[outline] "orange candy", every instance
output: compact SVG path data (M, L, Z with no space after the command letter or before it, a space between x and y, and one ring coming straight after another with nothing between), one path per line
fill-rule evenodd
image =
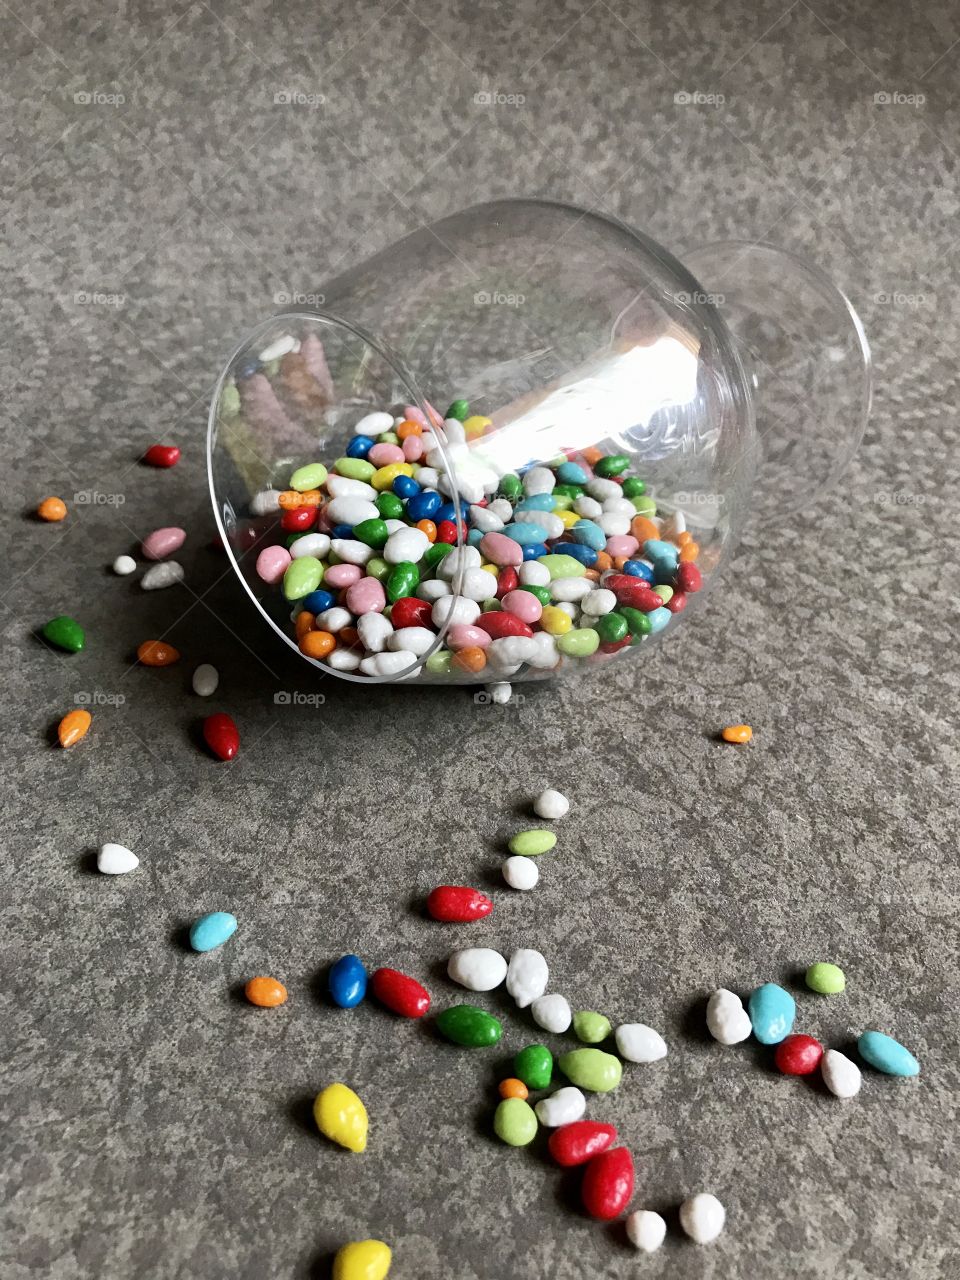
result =
M580 451L581 455L588 466L593 467L604 455L602 451L594 447L589 447Z
M685 530L677 534L676 533L674 540L679 547L682 547L693 541L692 535L689 531Z
M513 1098L518 1098L522 1100L526 1100L528 1096L528 1088L520 1079L514 1078L508 1078L501 1081L498 1087L499 1093L502 1099Z
M302 506L312 507L319 506L322 500L322 495L319 490L313 489L299 493L299 505Z
M244 992L247 999L253 1005L263 1008L272 1008L284 1004L287 999L287 991L284 985L274 978L267 976L258 976L249 980L245 985Z
M594 568L590 568L585 571L584 576L587 579L594 582L599 582L600 578L600 572Z
M336 646L336 639L331 633L321 630L313 630L304 634L299 641L300 651L306 656L316 659L324 659Z
M180 652L174 647L161 640L149 640L142 643L137 649L137 659L143 665L153 667L164 667L176 663L180 658Z
M315 628L315 615L307 610L303 610L296 616L295 627L295 635L298 642L308 633Z
M456 666L467 672L478 673L486 666L486 655L484 649L479 647L468 647L460 650L454 655L451 665Z
M278 499L279 506L284 510L291 510L308 504L303 501L303 495L294 490L280 492Z
M692 562L696 560L699 554L700 548L696 542L692 540L680 546L679 559L682 562Z
M49 522L58 522L63 520L67 514L66 504L60 498L52 496L43 500L37 507L37 514L40 519Z
M83 709L75 709L62 718L58 727L58 737L60 744L63 748L68 748L74 745L84 737L88 731L92 722L92 718L89 712Z
M642 546L647 539L660 540L660 531L650 518L638 515L631 522L630 532Z
M597 553L597 558L594 567L601 573L610 569L614 566L611 556L605 551L601 551Z
M750 742L752 738L752 728L746 724L728 725L722 730L721 735L722 739L726 742L734 744L744 744Z
M429 542L434 543L437 537L437 527L435 523L428 519L423 519L417 522L416 527L427 535Z
M617 570L622 572L624 565L628 562L628 557L624 556L618 556L613 558L613 567Z
M395 427L395 432L399 440L402 441L411 436L417 436L421 435L423 429L420 423L412 420L405 420Z

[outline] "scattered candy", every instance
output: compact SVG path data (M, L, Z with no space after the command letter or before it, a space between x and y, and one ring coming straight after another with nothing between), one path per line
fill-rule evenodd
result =
M530 1089L541 1090L549 1087L552 1078L553 1066L553 1055L545 1045L534 1044L526 1047L515 1055L513 1064L515 1073Z
M44 625L41 634L49 643L67 652L74 653L81 651L85 644L85 634L79 623L69 616L62 615L53 618Z
M857 1047L862 1058L873 1068L885 1074L902 1077L912 1077L918 1075L920 1071L919 1062L905 1047L888 1035L870 1029L860 1036Z
M570 1050L558 1059L559 1068L572 1084L591 1092L609 1092L619 1085L622 1073L622 1065L619 1059L603 1051L593 1048Z
M468 922L487 917L493 909L493 901L479 890L470 887L444 885L432 890L427 900L427 911L433 919L445 922Z
M663 1038L657 1031L643 1024L623 1024L616 1029L615 1038L618 1051L624 1059L636 1063L650 1063L664 1058L669 1051Z
M752 729L749 725L743 724L725 726L721 732L722 741L733 744L744 744L750 742L752 738Z
M717 1198L709 1193L700 1193L683 1201L679 1211L680 1224L685 1233L697 1244L709 1243L718 1237L723 1231L726 1215L723 1206Z
M97 856L97 868L101 873L109 875L117 875L126 874L136 869L139 864L139 859L128 848L116 843L108 842L101 846Z
M782 1073L790 1075L811 1075L819 1066L823 1053L823 1045L813 1037L803 1034L790 1034L777 1044L774 1055L775 1064Z
M585 1210L590 1216L600 1220L609 1221L619 1216L626 1208L633 1194L635 1174L632 1156L626 1147L615 1147L607 1150L595 1156L588 1161L584 1175L581 1194Z
M315 1099L313 1110L315 1122L326 1138L355 1153L361 1153L366 1149L368 1130L368 1115L363 1102L355 1092L344 1084L337 1082L327 1086Z
M845 1099L855 1096L861 1088L862 1076L859 1068L852 1060L836 1050L826 1050L820 1062L821 1074L827 1089L838 1098Z
M411 977L391 968L378 968L371 976L371 985L374 996L389 1009L397 1015L413 1019L421 1018L430 1010L430 995L421 984Z
M168 468L174 466L179 460L182 451L176 446L167 446L159 444L151 445L143 456L143 461L149 465L160 468Z
M528 1097L528 1090L526 1085L521 1080L514 1078L507 1078L500 1082L498 1089L501 1098L519 1098L525 1101ZM536 1109L539 1117L539 1103Z
M245 985L244 992L247 999L250 1003L258 1007L269 1008L277 1007L285 1003L288 997L286 987L277 980L268 976L258 976L249 980Z
M511 956L506 976L506 985L508 993L514 998L519 1008L525 1008L546 991L549 975L548 967L542 954L532 949L519 949Z
M538 1102L534 1108L541 1124L546 1127L554 1128L570 1124L582 1118L586 1109L586 1100L582 1092L574 1086L566 1086Z
M36 510L37 516L42 520L48 522L60 522L67 516L67 507L61 498L51 496L40 502Z
M112 565L113 572L119 576L127 576L136 570L137 564L134 558L128 555L123 554L116 557Z
M232 760L238 753L240 742L238 729L232 718L225 713L216 713L203 720L203 735L205 743L213 754L223 761Z
M666 1233L666 1222L660 1214L650 1210L636 1210L628 1215L625 1221L626 1234L631 1243L639 1250L646 1253L653 1253L662 1246Z
M148 560L156 561L164 559L182 546L186 538L186 533L183 529L176 527L164 527L154 531L145 538L141 545L141 554Z
M709 1032L720 1044L729 1046L747 1039L753 1031L751 1019L738 996L729 990L721 988L713 993L707 1003L706 1019Z
M514 835L509 841L508 848L512 854L527 857L535 857L551 850L556 844L557 838L554 833L543 829L530 829Z
M534 1021L543 1029L556 1034L563 1034L571 1027L572 1017L571 1007L564 996L552 993L533 1000L531 1011Z
M548 820L558 820L564 817L569 809L569 802L561 793L552 789L546 789L538 796L533 805L534 811L539 817Z
M475 1006L465 1004L447 1008L439 1014L436 1020L437 1028L446 1038L459 1045L467 1047L487 1047L497 1044L502 1036L502 1024L488 1012Z
M160 640L149 640L144 642L137 648L137 659L142 665L154 667L164 667L174 664L179 661L181 654L175 647Z
M198 952L206 952L219 948L236 932L238 925L236 918L230 913L218 911L203 916L196 920L190 928L189 937L191 947Z
M84 737L90 728L92 721L91 714L84 709L76 709L64 715L58 726L58 737L61 747L66 748L72 747Z
M845 990L845 975L839 967L831 963L819 962L811 965L806 969L805 980L807 987L811 990L821 994L839 994Z
M204 697L212 696L219 684L219 674L216 668L209 664L200 664L193 673L192 682L193 691L199 696Z
M494 1118L494 1132L506 1144L516 1147L528 1145L536 1136L538 1125L536 1114L527 1101L514 1097L504 1099L498 1104Z
M777 984L767 983L756 989L749 997L748 1008L754 1035L760 1043L771 1045L782 1041L792 1030L796 1012L795 1001L789 993Z
M340 958L331 968L328 979L328 988L332 999L340 1008L349 1009L356 1007L365 998L368 978L365 966L357 955L349 953Z
M332 1280L385 1280L390 1270L392 1255L390 1248L383 1242L375 1239L370 1239L362 1241L349 1243L341 1247L334 1260L332 1276Z
M587 1044L599 1044L608 1037L611 1031L611 1024L608 1018L601 1014L593 1011L578 1011L573 1018L574 1033L581 1042Z
M554 1161L563 1167L573 1167L584 1163L607 1149L616 1141L617 1131L613 1125L589 1120L578 1120L555 1130L548 1140L548 1149Z
M471 948L454 952L448 961L447 972L451 980L475 992L483 992L492 990L501 985L507 976L508 967L505 958L495 950L487 948Z
M540 874L537 864L531 859L525 856L515 855L506 859L502 866L502 873L507 884L514 889L524 891L530 890L537 884Z
M175 561L165 561L154 565L146 572L140 582L142 589L147 591L163 589L182 581L184 577L184 571L181 565Z

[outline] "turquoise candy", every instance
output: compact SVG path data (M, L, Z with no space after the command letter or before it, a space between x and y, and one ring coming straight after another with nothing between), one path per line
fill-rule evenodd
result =
M574 542L587 546L598 552L604 550L607 540L607 536L598 524L590 520L583 519L576 522L569 532Z
M519 512L526 511L535 511L552 512L555 508L555 500L552 494L542 493L541 494L529 495L515 506L515 511Z
M540 526L530 522L522 522L520 523L510 523L504 528L503 533L521 546L546 544L549 534Z
M189 938L191 947L198 952L208 952L221 946L236 932L238 925L236 918L230 913L219 911L202 916L194 922L190 929Z
M918 1075L920 1071L919 1062L905 1047L888 1035L871 1030L863 1033L858 1040L858 1050L864 1061L877 1070L885 1074L902 1077L912 1077Z
M77 621L65 615L54 617L42 627L42 635L48 642L67 652L75 653L84 649L85 639L84 631Z
M792 1031L796 1013L796 1005L792 996L778 984L766 983L755 990L749 997L748 1008L754 1035L759 1042L769 1045L780 1043Z
M644 554L654 565L656 570L676 571L679 561L679 548L673 544L665 541L654 539L647 539L643 545Z
M567 461L561 464L556 471L557 480L562 484L585 485L588 480L588 475L582 467L575 463Z

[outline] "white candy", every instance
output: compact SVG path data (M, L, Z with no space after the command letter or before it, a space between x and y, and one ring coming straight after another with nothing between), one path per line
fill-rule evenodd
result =
M709 1032L721 1044L729 1046L747 1039L753 1030L751 1020L740 999L736 994L726 989L720 988L713 993L707 1003L706 1019Z
M361 498L370 501L374 501L378 495L376 490L370 485L365 482L348 477L344 477L334 474L329 474L324 486L331 498L348 497Z
M135 559L128 555L120 555L114 561L112 567L114 572L120 576L125 576L135 571L137 565Z
M576 1121L584 1116L586 1108L586 1100L584 1094L575 1086L566 1086L536 1104L535 1109L538 1118L543 1126L556 1128Z
M530 496L538 494L552 493L556 483L555 474L547 467L533 467L523 476L523 485L525 493Z
M166 561L154 565L146 572L140 582L143 590L156 590L168 587L184 579L184 570L178 562L172 561Z
M486 992L494 989L502 984L507 974L507 962L499 952L489 948L471 948L455 952L450 957L447 968L448 975L451 980L474 992Z
M631 501L622 497L618 497L605 499L602 505L602 512L609 514L625 514L632 520L637 514L636 509Z
M408 650L418 656L422 656L430 650L437 638L436 633L425 627L413 626L398 629L387 639L387 647L391 650Z
M823 1080L830 1092L836 1097L846 1099L854 1096L859 1092L862 1081L861 1072L854 1062L838 1051L830 1049L825 1052L820 1063Z
M128 848L116 843L106 843L100 848L97 858L97 866L99 871L105 874L114 875L126 874L136 869L139 864L139 859Z
M261 362L266 364L291 352L299 351L300 342L293 335L283 335L263 349L259 354L258 358Z
M464 572L472 568L480 568L482 561L480 551L475 547L466 545L455 547L453 551L445 555L437 567L437 576L447 581L453 582L462 568Z
M274 513L280 510L279 500L280 490L270 488L259 492L252 497L250 503L250 511L253 516L262 516Z
M513 513L513 508L511 503L505 498L499 498L490 502L485 510L499 517L504 524L512 520Z
M367 653L374 654L382 652L386 647L387 641L394 629L389 620L379 613L366 613L359 618L356 625L359 636Z
M666 1232L666 1222L660 1214L649 1210L636 1210L628 1215L625 1221L626 1234L631 1243L638 1249L647 1253L653 1253L662 1246Z
M195 693L202 697L210 697L216 690L219 683L219 674L216 668L210 664L205 663L198 666L193 673L192 686Z
M432 624L439 629L444 627L449 620L451 625L472 625L480 615L481 611L479 603L460 596L447 595L440 598L434 603L431 613Z
M497 577L488 571L480 568L466 570L460 585L461 594L467 598L479 602L483 602L496 596L497 584Z
M353 429L353 434L367 436L375 438L380 434L390 431L394 424L393 416L389 413L381 411L375 411L364 416L356 423Z
M315 621L317 630L322 630L334 634L346 627L353 625L353 614L343 607L335 606L316 615Z
M522 663L531 660L539 654L539 647L535 639L519 636L508 636L493 640L486 650L488 664L500 672L513 674Z
M501 531L504 526L504 521L488 507L473 505L470 509L470 519L471 527L479 529L483 533Z
M439 479L439 474L437 470L429 467L421 467L417 474L417 482L421 485L422 489L436 489Z
M680 1224L685 1233L698 1244L709 1243L718 1237L723 1230L725 1222L725 1210L719 1200L710 1193L699 1193L685 1200L679 1210Z
M326 507L326 513L332 524L346 524L352 526L368 519L380 519L380 512L374 503L357 496L348 495L333 498Z
M618 498L622 496L621 486L612 480L595 477L588 481L586 488L587 494L601 503L608 498Z
M415 527L405 527L389 536L381 554L386 563L395 565L404 562L419 563L431 543L425 532Z
M582 494L573 504L575 512L583 518L594 520L601 514L603 509L600 503L593 498Z
M530 890L538 883L540 873L536 862L531 858L520 855L513 855L505 860L502 867L503 878L511 888L518 890Z
M552 993L548 995L543 995L533 1001L531 1011L534 1021L543 1029L556 1034L563 1034L568 1030L572 1022L572 1012L568 1001L562 995Z
M527 660L531 668L547 670L551 670L556 667L560 657L557 647L557 638L546 632L536 632L534 638L534 642L536 646L536 652Z
M360 655L353 650L339 647L329 653L324 662L334 670L351 672L359 668L361 664Z
M591 579L576 577L558 579L552 582L549 587L551 600L558 602L572 602L582 600L594 591L594 585Z
M465 431L462 423L459 419L453 418L446 418L443 423L443 430L449 443L461 443L465 441Z
M540 511L520 511L514 514L514 523L528 523L533 524L544 530L548 537L552 539L559 538L565 530L565 526L560 518L551 513Z
M331 543L331 548L341 561L361 566L365 565L374 555L374 550L366 544L354 539L344 539L334 538Z
M583 613L593 618L604 616L609 613L616 607L617 599L614 593L607 589L601 588L593 591L583 599L582 606Z
M519 568L518 575L521 584L527 586L544 586L550 584L550 573L547 567L534 560L527 560Z
M432 603L439 599L452 593L450 585L442 580L431 578L418 584L415 593L418 598Z
M417 656L409 651L400 650L395 652L381 652L363 659L360 664L360 669L364 674L385 677L395 676L417 662Z
M624 513L616 512L605 512L596 520L600 527L608 537L628 535L630 529L632 517Z
M512 694L512 685L508 682L498 682L485 686L485 690L493 702L498 705L504 705L510 702ZM506 870L504 873L506 880L507 876ZM522 885L512 887L526 887ZM536 873L538 879L539 872ZM534 871L536 867L534 863Z
M653 1029L643 1024L622 1024L616 1029L615 1038L618 1051L624 1059L637 1063L650 1063L661 1059L667 1055L667 1046L661 1035Z
M536 815L547 820L557 820L565 816L569 810L569 801L560 793L553 789L546 789L534 801L533 808Z
M331 544L329 535L322 533L308 533L294 541L289 549L291 558L295 559L305 556L312 556L318 559L324 559L329 552Z
M506 980L507 991L515 1000L519 1008L525 1008L546 991L549 975L548 966L542 954L532 949L519 949L512 954L507 971Z
M578 606L573 601L560 600L555 602L555 607L568 615L573 621L577 618Z
M391 519L384 522L388 532L388 535L409 527L404 521L396 519Z

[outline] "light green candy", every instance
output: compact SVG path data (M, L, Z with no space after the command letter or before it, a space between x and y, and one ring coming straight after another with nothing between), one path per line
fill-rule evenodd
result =
M674 592L672 587L665 584L654 586L653 590L654 594L658 595L665 605L673 596Z
M601 1014L593 1011L581 1011L574 1014L573 1021L574 1032L579 1040L586 1044L599 1044L609 1036L611 1031L611 1024L608 1018Z
M450 671L453 655L450 651L444 650L439 650L428 657L424 665L426 670L430 673L436 675L448 675ZM367 569L369 573L369 562Z
M283 592L286 599L292 601L300 599L318 588L322 580L324 569L320 560L312 556L302 556L292 561L285 572L283 580Z
M538 558L538 562L548 569L551 580L566 578L583 577L586 573L588 567L572 556L560 554L549 554Z
M389 574L391 566L386 561L379 557L372 557L367 563L364 569L365 574L381 581Z
M574 499L565 494L553 494L554 506L554 513L564 510L570 510L573 506Z
M338 458L334 465L335 471L341 476L366 482L374 473L376 469L373 464L362 458L345 457Z
M511 838L508 847L512 854L530 857L545 853L552 849L556 844L557 837L554 833L544 829L529 829L518 833Z
M845 990L845 975L839 967L831 963L819 962L811 965L806 969L805 980L807 987L820 994L839 994Z
M619 1059L603 1051L593 1048L572 1050L559 1058L558 1064L562 1072L574 1085L592 1092L607 1092L616 1088L620 1082L622 1071L622 1065Z
M275 378L279 371L280 367L280 358L276 358L265 363L262 368L263 374L269 379Z
M301 467L294 472L290 479L290 488L299 492L303 492L320 488L327 478L327 469L322 463L313 463Z
M600 643L600 637L597 631L591 628L582 628L580 629L573 629L557 637L556 641L557 649L566 656L577 657L586 657L596 652Z
M239 412L241 405L239 392L235 384L231 383L225 386L221 395L220 406L220 414L224 417L233 417Z
M377 438L377 443L399 444L399 438L394 431L389 431L380 434Z
M654 500L648 496L644 495L639 495L630 499L634 507L638 514L649 518L656 514L656 504Z
M527 1102L519 1098L507 1098L500 1102L494 1115L494 1132L504 1143L516 1147L528 1145L536 1136L538 1125L536 1114Z

